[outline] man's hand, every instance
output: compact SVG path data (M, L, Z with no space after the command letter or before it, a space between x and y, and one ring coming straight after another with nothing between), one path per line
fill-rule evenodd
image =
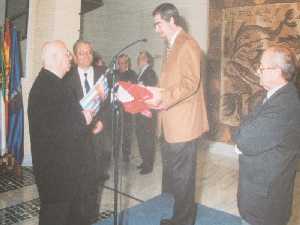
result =
M95 111L93 110L83 110L82 112L85 118L87 126L88 125L91 123L91 122L95 114Z
M147 86L146 88L153 94L152 98L145 101L145 102L149 108L159 110L164 108L162 100L161 91L162 93L163 89L155 87L151 87Z
M96 87L96 89L98 93L98 94L103 101L106 97L105 88L102 84L103 83L99 83Z
M99 120L98 120L95 126L92 131L93 134L97 134L103 130L103 123Z

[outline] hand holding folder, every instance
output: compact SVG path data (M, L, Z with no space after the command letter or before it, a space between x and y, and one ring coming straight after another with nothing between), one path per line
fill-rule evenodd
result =
M105 76L101 76L87 94L80 100L80 104L83 109L86 110L93 110L96 112L98 112L100 108L101 102L104 98L105 99L109 91L107 79Z
M130 82L119 81L118 83L119 87L117 93L118 100L122 103L123 106L125 111L132 114L140 113L146 116L151 118L152 114L149 108L145 102L147 100L152 98L152 93L145 87L140 85L129 83Z

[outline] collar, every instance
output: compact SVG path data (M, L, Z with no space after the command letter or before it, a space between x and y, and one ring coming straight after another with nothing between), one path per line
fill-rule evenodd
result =
M91 65L88 69L85 69L78 67L77 66L79 74L82 75L85 73L89 74L88 75L92 73L92 69L93 69Z
M168 47L171 48L173 47L171 46L173 46L178 35L181 31L183 29L179 29L179 30L175 32L173 36L171 38L168 44Z
M277 91L281 88L287 84L284 84L273 88L267 92L267 99L268 99Z
M143 74L145 70L149 67L149 64L147 64L142 67L140 72L137 78L137 80L139 80Z

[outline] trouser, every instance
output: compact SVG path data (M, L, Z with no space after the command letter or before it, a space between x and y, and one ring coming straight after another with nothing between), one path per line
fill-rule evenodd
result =
M252 225L250 224L246 221L242 219L242 225Z
M145 118L147 117L141 115L137 115L136 118L136 133L139 150L142 160L142 162L143 168L148 169L153 169L155 150L155 121L151 118Z
M55 224L64 225L90 225L97 221L98 213L99 208L97 200L97 188L98 187L94 186L87 189L84 187L79 187L78 190L72 199L54 202L41 201L41 204L39 216L39 225L51 225Z
M132 121L132 115L126 112L123 112L123 139L122 148L123 158L128 159L131 153L132 133L132 128L133 130Z
M196 139L188 142L176 143L168 143L163 139L162 148L163 178L162 183L162 191L172 194L174 198L173 215L172 220L174 224L179 225L193 225L195 222L196 214L197 210L195 200L195 178L196 168L197 146L198 140Z

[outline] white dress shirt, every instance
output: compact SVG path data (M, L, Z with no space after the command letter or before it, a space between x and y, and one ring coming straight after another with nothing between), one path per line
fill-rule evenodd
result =
M85 75L83 74L87 74L87 80L89 84L90 88L92 88L94 84L94 70L92 66L89 67L89 68L85 70L79 67L78 66L78 71L80 79L81 84L83 91L84 97L87 94L85 86Z

